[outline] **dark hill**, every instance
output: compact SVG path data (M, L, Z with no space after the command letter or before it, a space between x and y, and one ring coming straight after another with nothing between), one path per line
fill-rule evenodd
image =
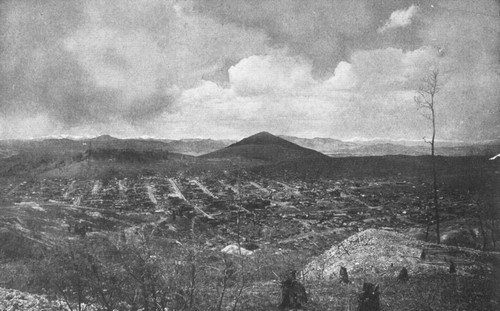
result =
M106 134L107 135L101 135L90 139L90 141L99 141L103 142L116 141L121 139L116 138Z
M242 140L231 145L229 147L248 145L277 145L282 146L286 148L300 150L305 148L293 143L279 137L273 135L267 132L261 132L243 139Z
M321 153L307 148L302 147L286 140L266 132L261 132L244 139L225 148L202 156L204 158L244 158L276 162L279 162L287 160L303 158L309 158L322 159L328 157Z

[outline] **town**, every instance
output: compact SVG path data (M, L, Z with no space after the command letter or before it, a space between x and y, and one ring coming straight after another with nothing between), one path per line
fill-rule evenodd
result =
M392 180L369 178L357 181L346 179L334 180L328 179L312 181L282 180L263 178L247 172L229 172L225 171L201 176L138 176L134 178L99 180L84 180L55 178L11 183L2 189L1 197L18 205L33 204L50 207L56 205L100 211L111 211L118 214L139 214L166 217L174 224L176 217L196 217L210 225L212 230L217 230L227 241L217 241L223 244L234 240L236 236L236 217L242 218L241 237L256 244L269 243L297 248L309 247L319 253L332 243L352 234L370 228L382 228L401 231L415 227L428 225L430 209L429 185L417 178L395 176ZM442 194L443 221L453 220L467 213L473 204L464 197ZM100 230L89 217L89 230Z

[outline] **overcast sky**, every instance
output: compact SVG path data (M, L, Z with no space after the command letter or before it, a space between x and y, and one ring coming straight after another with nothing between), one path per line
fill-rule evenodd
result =
M417 112L414 99L421 80L434 68L439 68L440 91L436 98L438 139L474 141L500 138L500 6L496 0L471 1L341 0L179 0L74 1L64 0L9 0L0 2L0 139L66 135L92 136L106 134L122 137L147 136L161 138L241 138L261 131L305 137L328 137L344 139L419 139L430 134L430 123Z

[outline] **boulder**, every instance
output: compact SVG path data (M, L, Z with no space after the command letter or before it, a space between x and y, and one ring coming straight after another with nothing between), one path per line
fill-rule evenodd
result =
M461 229L455 229L443 233L441 237L441 243L448 245L465 247L474 248L477 246L477 238L473 230Z
M246 249L242 247L238 247L238 245L234 244L230 244L232 245L228 245L221 250L221 252L234 255L238 255L249 256L253 254L255 252Z

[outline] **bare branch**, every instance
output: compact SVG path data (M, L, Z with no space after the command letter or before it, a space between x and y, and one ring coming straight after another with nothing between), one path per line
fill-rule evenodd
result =
M427 113L421 112L419 113L426 119L430 121L432 121L432 115Z

